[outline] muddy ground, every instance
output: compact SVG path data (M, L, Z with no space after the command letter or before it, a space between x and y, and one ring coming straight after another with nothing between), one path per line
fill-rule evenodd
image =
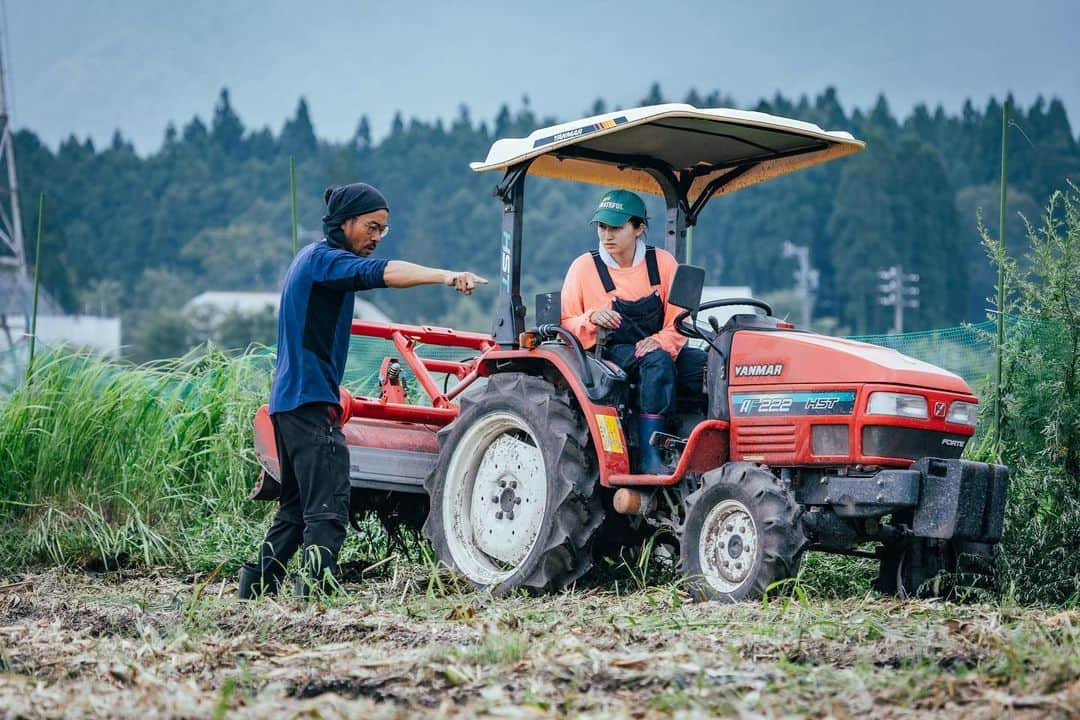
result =
M627 593L600 587L541 598L495 599L454 586L454 579L404 565L380 578L349 586L350 596L304 608L288 597L251 604L233 600L234 581L127 571L96 575L67 571L0 578L0 718L43 717L324 717L716 717L1077 717L1080 706L1080 612L864 598L836 602L808 598L738 605L690 604L675 586L648 587Z

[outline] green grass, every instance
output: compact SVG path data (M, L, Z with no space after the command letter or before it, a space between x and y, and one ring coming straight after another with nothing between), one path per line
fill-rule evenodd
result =
M0 408L0 515L6 519L0 532L0 568L38 563L63 564L96 558L106 565L128 557L149 565L206 566L216 564L236 546L253 546L269 507L245 500L257 468L251 441L251 418L266 394L269 363L265 352L256 352L237 358L211 351L172 362L140 367L125 367L84 355L51 354L40 358L32 375Z

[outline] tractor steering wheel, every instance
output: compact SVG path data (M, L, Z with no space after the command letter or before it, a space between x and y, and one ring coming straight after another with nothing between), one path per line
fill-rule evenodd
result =
M766 315L772 315L772 307L764 301L753 298L724 298L703 303L695 310L685 310L674 319L674 327L681 335L692 338L703 338L701 332L693 325L686 322L690 315L714 308L737 305L743 305L756 307L765 311Z

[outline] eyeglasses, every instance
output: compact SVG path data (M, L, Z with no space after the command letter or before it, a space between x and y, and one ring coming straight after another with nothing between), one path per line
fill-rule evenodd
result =
M369 221L366 225L366 229L371 234L378 234L380 238L385 238L390 232L390 225L383 225L374 221Z

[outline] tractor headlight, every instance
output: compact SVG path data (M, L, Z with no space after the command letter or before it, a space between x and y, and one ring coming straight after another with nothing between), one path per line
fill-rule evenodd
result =
M888 415L919 419L928 419L928 408L926 398L920 395L888 392L872 392L869 398L867 409L868 414Z
M962 424L974 427L977 421L978 411L976 404L962 401L955 401L951 404L945 421L952 423Z

